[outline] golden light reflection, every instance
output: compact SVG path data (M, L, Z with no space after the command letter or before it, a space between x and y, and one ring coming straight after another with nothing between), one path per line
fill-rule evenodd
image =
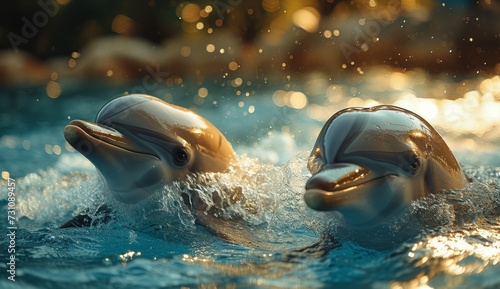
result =
M348 106L351 107L363 107L364 105L364 100L358 97L354 97L350 99L349 99L347 103Z
M277 17L272 21L270 25L270 29L268 31L269 33L264 34L267 43L273 45L279 45L283 39L284 36L288 30L291 24L288 15L285 14Z
M134 256L141 256L141 252L129 251L127 252L119 255L119 258L125 263L130 260L132 260Z
M300 109L305 108L308 102L307 97L304 93L296 91L291 91L287 92L282 90L278 90L274 92L273 97L273 101L276 105L281 107L286 106L296 109Z
M61 153L61 147L58 145L54 145L53 148L53 153L57 155L60 155Z
M135 24L134 20L127 16L122 14L118 14L113 19L111 27L113 32L120 34L125 34L127 35L132 33L134 28Z
M189 130L191 131L190 132L195 135L199 135L203 134L203 131L201 129L197 128L193 128Z
M46 89L47 95L51 98L58 98L60 95L62 91L60 86L59 83L58 83L54 81L49 81L47 84Z
M335 112L346 107L356 106L361 107L369 107L381 104L392 104L412 111L426 119L438 130L453 133L450 145L459 147L463 149L475 149L482 143L470 140L496 130L500 125L500 104L499 100L500 82L500 76L494 76L480 81L474 90L473 86L456 88L446 81L428 79L430 77L418 71L400 72L378 70L367 72L371 80L368 85L370 90L383 93L383 97L376 97L370 98L360 93L364 92L364 87L346 87L342 85L329 85L317 95L326 95L324 103L312 104L307 106L307 117L320 121L326 120ZM276 106L291 106L289 92L278 90L273 95L273 100ZM457 138L453 136L471 134L470 138ZM498 133L489 134L489 138L498 138ZM392 100L388 101L387 94L391 95Z
M280 1L278 0L263 0L262 3L262 8L267 12L274 12L280 9Z
M276 105L282 107L286 105L286 92L282 90L278 90L273 93L273 101L275 104Z
M466 93L465 93L463 97L463 104L468 107L470 108L474 108L478 106L479 105L479 101L481 96L479 92L477 91L470 91Z
M444 268L449 274L458 275L466 273L480 272L485 265L489 262L496 263L500 261L500 242L471 242L466 238L471 235L485 239L498 239L500 236L492 231L482 229L478 229L472 232L458 232L450 236L436 236L429 239L426 245L426 249L431 250L433 258L440 258L444 259ZM464 259L473 256L485 262L459 262ZM489 238L493 236L495 238Z
M231 81L231 86L236 87L237 87L241 86L243 82L242 78L239 78L239 77Z
M202 98L206 98L204 97L208 96L208 89L204 87L200 88L198 91L198 95Z
M182 261L191 263L198 262L207 262L212 261L209 258L201 257L194 256L194 257L187 254L184 254L182 258Z
M180 52L181 56L185 57L189 57L191 53L191 48L187 46L185 46L181 48Z
M380 105L383 103L380 103L380 102L373 99L367 99L366 101L365 99L364 107L371 107Z
M411 280L407 282L393 282L390 288L428 288L428 282L433 279L438 274L444 273L448 275L457 276L462 276L465 274L477 274L489 267L496 265L500 260L500 236L497 231L490 229L471 229L469 230L463 230L430 236L425 240L419 242L414 245L408 254L409 260L416 267L422 267L427 269ZM460 285L462 279L458 279L456 284L453 287Z
M392 72L389 76L390 87L393 89L398 90L402 89L407 87L408 78L407 77L405 74L398 72Z
M480 84L479 87L480 92L483 94L491 93L497 100L500 100L500 75L499 77L498 75L491 78L483 80Z
M304 108L307 104L307 99L306 95L301 92L293 92L290 96L289 103L291 108L300 109Z
M437 106L437 100L433 99L421 99L418 103L416 110L420 112L420 114L423 118L428 120L432 122L438 115L439 114L439 110Z
M312 104L308 106L306 111L309 118L317 120L320 121L324 121L328 120L333 113L334 112L331 108L322 106L317 104Z
M329 101L335 103L340 101L344 96L343 87L339 85L330 85L326 90L326 95Z
M294 24L308 32L315 32L317 31L320 19L320 15L319 13L315 8L311 7L305 7L294 12L292 19Z
M215 51L215 45L211 44L208 44L206 47L207 52L212 53Z
M48 144L47 143L44 147L45 151L47 154L51 154L53 153L53 149L52 145Z
M4 180L8 180L6 179L10 178L10 173L7 171L3 171L2 170L1 175Z
M181 15L182 20L186 22L193 23L198 21L200 17L200 8L198 5L190 3L190 4L185 5L182 10Z
M238 63L235 61L231 61L230 63L229 61L228 68L232 71L236 71L239 67Z
M76 60L72 58L73 59L68 60L68 66L72 68L76 66Z

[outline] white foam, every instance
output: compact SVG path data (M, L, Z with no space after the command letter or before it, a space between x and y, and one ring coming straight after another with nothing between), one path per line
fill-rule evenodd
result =
M239 146L235 148L238 153L247 155L252 158L258 158L262 162L277 165L282 165L292 158L296 154L297 148L296 142L292 135L286 132L272 131L265 136L257 143L253 144L253 146Z
M91 204L95 203L101 197L101 193L103 189L102 184L98 179L94 173L74 172L64 174L54 169L42 170L36 173L31 173L17 180L18 187L17 188L18 195L17 202L17 214L19 218L25 217L37 223L42 224L49 222L60 222L66 218L69 212L74 212L85 209Z

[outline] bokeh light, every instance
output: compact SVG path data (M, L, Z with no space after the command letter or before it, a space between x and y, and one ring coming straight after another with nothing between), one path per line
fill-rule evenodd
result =
M183 21L191 23L197 22L200 18L200 8L198 5L190 3L186 5L182 8L181 17Z

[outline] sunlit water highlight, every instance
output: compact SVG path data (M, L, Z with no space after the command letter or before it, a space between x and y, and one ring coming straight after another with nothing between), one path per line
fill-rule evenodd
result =
M41 115L11 116L17 120L0 138L0 149L5 169L18 183L17 275L15 284L5 278L7 256L5 238L1 239L0 288L94 288L235 287L328 287L335 286L353 288L495 288L500 286L500 180L499 121L500 79L496 76L477 80L458 82L434 80L418 72L406 73L383 71L385 78L374 74L364 83L336 83L317 74L302 87L277 88L262 92L262 98L237 97L231 89L209 88L204 104L196 105L189 101L176 99L179 104L193 108L225 132L239 154L239 165L227 174L195 176L187 184L201 192L227 192L226 188L239 187L246 198L229 206L221 213L241 215L267 243L267 248L250 248L222 241L194 223L194 218L182 202L179 191L187 185L166 187L149 200L137 206L118 204L108 193L91 164L65 146L61 131L68 118L92 119L105 100L101 98L71 99L59 104L62 115L45 115L47 123L29 124L40 120ZM335 234L350 234L338 215L313 212L306 207L302 197L304 184L309 175L305 167L307 155L323 123L331 114L347 106L372 106L380 103L400 105L421 114L442 133L473 182L461 190L444 192L413 203L407 217L424 225L421 233L387 250L379 251L365 248L346 238L342 238L342 245L321 258L299 255L290 260L287 253L315 242L326 229ZM117 218L108 224L95 227L60 230L56 227L84 209L96 210L103 203L115 205ZM1 206L7 206L6 191L1 189ZM181 93L184 89L180 87L156 95ZM3 216L0 234L7 235ZM45 105L42 94L39 106ZM108 92L107 100L115 93Z

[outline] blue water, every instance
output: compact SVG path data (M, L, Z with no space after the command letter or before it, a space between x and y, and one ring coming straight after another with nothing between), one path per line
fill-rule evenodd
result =
M446 120L435 118L432 122L450 144L466 171L475 181L463 190L446 192L414 203L409 214L427 227L422 233L386 250L380 251L362 247L343 235L348 235L337 214L318 213L308 209L302 199L303 188L308 175L305 165L308 153L323 122L324 116L312 117L311 110L323 106L328 116L351 102L365 101L366 105L374 101L392 103L407 100L407 94L395 91L383 92L371 89L368 84L352 84L358 91L334 103L321 94L310 96L304 109L277 105L273 98L276 91L285 88L277 86L239 88L240 96L234 87L208 86L209 95L202 100L195 96L199 86L192 85L165 87L149 93L194 110L215 124L229 139L240 156L240 170L223 176L222 183L207 183L211 187L238 185L257 205L254 213L245 215L245 221L255 226L252 233L263 241L265 248L252 248L224 242L193 223L192 215L175 204L175 187L167 187L154 196L157 200L134 206L115 204L118 208L118 217L108 224L87 228L56 229L60 225L85 208L113 202L91 164L65 146L62 129L72 119L93 120L100 107L109 100L128 90L94 83L77 84L69 83L63 85L63 93L58 99L49 99L41 87L6 89L2 91L0 150L0 170L9 173L16 183L15 283L8 279L7 198L7 180L2 179L0 201L2 206L0 234L0 288L254 288L258 287L275 288L500 288L500 200L499 137L491 131L478 140L473 138L474 129L463 126L451 130ZM342 244L322 258L304 254L288 254L294 250L314 243L327 228L339 235ZM158 227L152 218L168 219L168 225ZM307 90L307 84L286 89L301 91ZM471 138L468 148L460 140ZM493 125L485 119L481 127ZM480 149L470 144L474 140ZM419 96L418 87L413 92Z

